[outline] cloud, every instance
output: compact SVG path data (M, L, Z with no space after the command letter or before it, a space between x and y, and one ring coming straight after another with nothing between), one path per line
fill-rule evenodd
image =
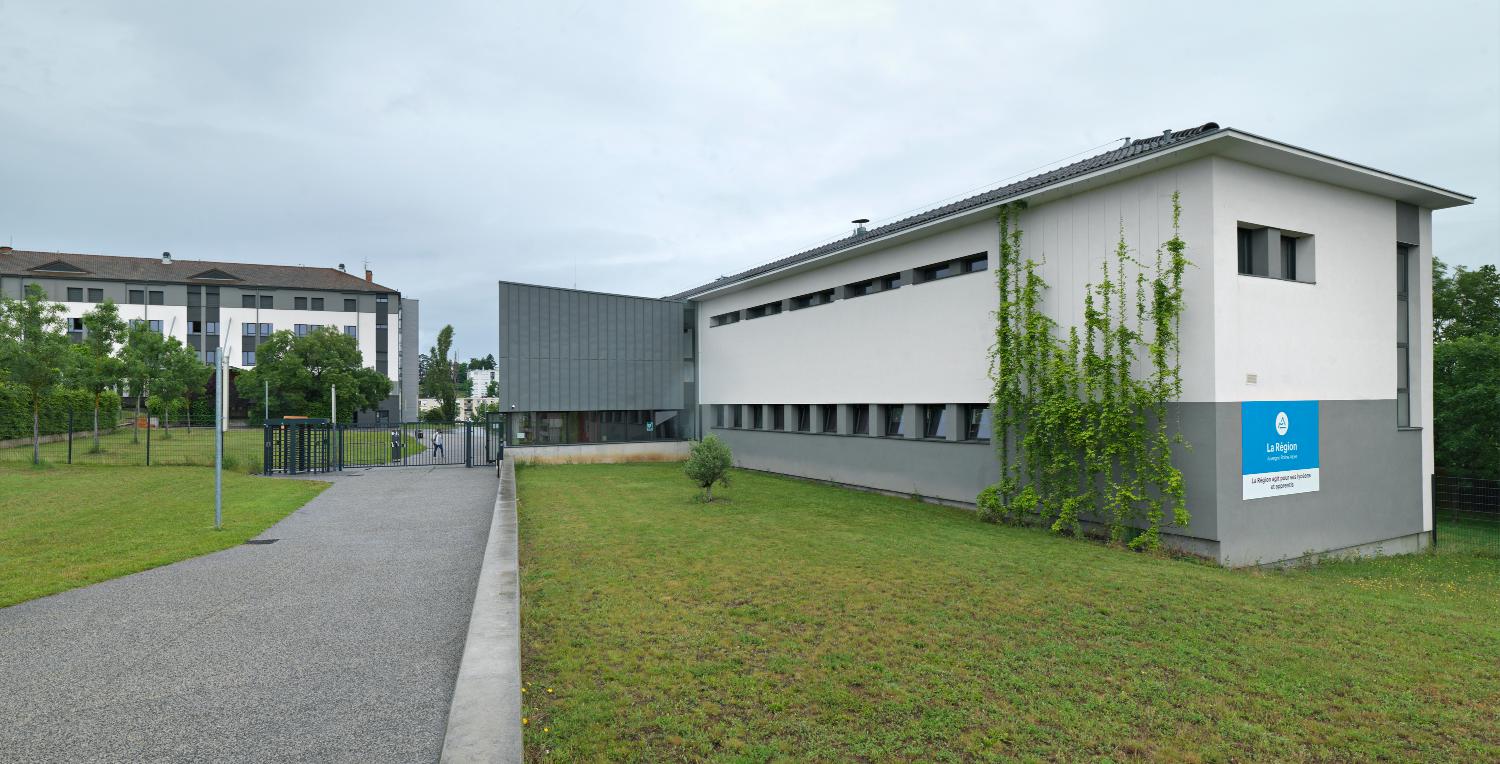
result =
M518 4L83 2L0 2L7 51L0 64L0 238L30 248L331 265L369 260L378 280L423 300L423 347L444 323L453 323L465 353L495 346L495 280L508 279L646 295L671 293L844 234L852 217L883 219L1116 139L1216 121L1482 197L1478 205L1436 216L1438 254L1457 263L1494 262L1500 231L1500 55L1500 10L1490 3L1382 4L1259 5L1068 3L764 3Z

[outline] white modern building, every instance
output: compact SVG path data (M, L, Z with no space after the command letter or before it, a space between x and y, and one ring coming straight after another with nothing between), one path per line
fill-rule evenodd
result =
M471 397L481 398L488 397L488 393L491 384L498 381L498 371L486 369L475 369L467 371L467 376Z
M501 403L512 414L512 444L594 442L590 423L625 408L648 418L641 441L664 437L654 422L676 419L675 438L717 433L731 445L739 466L964 504L999 478L998 458L989 437L989 350L994 341L999 207L1021 201L1022 256L1037 260L1048 285L1042 308L1065 330L1082 322L1084 294L1122 235L1133 252L1149 255L1171 236L1172 197L1178 193L1188 259L1181 341L1183 389L1170 414L1189 445L1174 461L1185 474L1190 525L1169 528L1171 542L1231 565L1270 563L1309 553L1390 553L1423 548L1433 529L1430 480L1433 470L1431 315L1432 211L1472 203L1467 195L1213 123L1143 139L1080 162L801 252L656 301L501 283ZM600 337L618 349L591 346Z
M368 269L363 279L343 269L175 259L168 253L152 258L16 250L0 246L0 294L19 298L30 284L38 284L50 298L62 305L70 339L83 338L82 316L106 299L117 303L121 319L144 323L194 349L205 363L214 364L223 351L231 368L253 368L257 345L274 331L288 330L300 335L325 326L356 338L365 365L389 376L393 393L380 408L362 414L362 419L415 420L417 411L418 302L376 282Z

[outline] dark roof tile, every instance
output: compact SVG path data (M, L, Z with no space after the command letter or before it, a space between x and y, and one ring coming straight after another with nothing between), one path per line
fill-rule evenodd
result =
M13 250L0 251L0 275L121 281L190 284L196 283L243 287L258 287L359 292L397 293L397 291L335 268L239 263L177 259L167 262L153 258ZM51 270L58 262L76 268L82 272Z

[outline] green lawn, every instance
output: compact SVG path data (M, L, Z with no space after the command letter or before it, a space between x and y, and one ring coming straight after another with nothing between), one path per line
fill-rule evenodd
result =
M242 544L306 503L327 487L328 483L255 477L225 472L222 531L213 529L214 481L213 471L190 467L55 466L39 468L0 463L0 607Z
M993 760L1360 761L1492 761L1500 759L1500 567L1494 558L1457 554L1390 558L1285 572L1234 571L1050 536L1037 530L981 524L968 512L760 474L738 472L724 502L702 505L677 464L526 466L519 475L526 750L531 761L989 761Z
M215 446L212 427L174 428L170 430L158 429L151 431L151 465L213 466L215 458ZM92 434L79 434L74 437L72 459L74 464L145 465L147 444L145 429L136 438L131 428L125 427L101 436L101 452L92 452ZM261 473L264 455L264 430L258 427L244 429L229 429L225 434L224 453L227 467L238 472ZM345 461L366 463L385 459L389 453L389 437L386 431L362 430L344 433ZM0 467L6 464L29 464L32 459L30 443L0 450ZM42 444L40 451L42 460L58 464L67 464L69 445L65 441ZM417 454L425 450L424 442L414 438L409 425L402 438L407 454Z

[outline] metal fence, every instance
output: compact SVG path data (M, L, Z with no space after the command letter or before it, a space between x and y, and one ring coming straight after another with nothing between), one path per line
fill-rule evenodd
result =
M326 471L379 466L482 465L498 459L502 429L483 422L401 423L372 427L322 425L327 433L321 436L310 425L299 425L295 429L259 423L231 422L223 437L225 469L248 473L271 474ZM71 421L67 432L44 436L39 449L40 459L48 463L146 466L161 465L213 466L215 459L215 435L211 414L206 417L122 417L118 422L102 422L96 441L91 421ZM32 461L32 445L29 438L0 444L0 465L24 464Z
M1433 490L1435 545L1439 552L1454 551L1476 553L1500 557L1500 480L1446 476L1433 476Z

